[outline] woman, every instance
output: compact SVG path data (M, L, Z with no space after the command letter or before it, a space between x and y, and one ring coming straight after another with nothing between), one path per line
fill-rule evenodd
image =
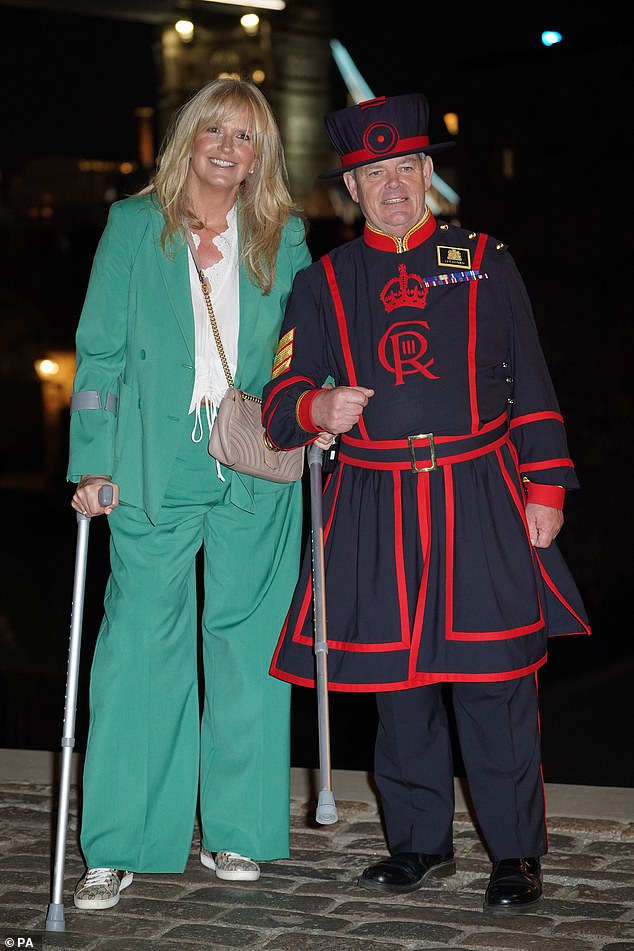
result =
M271 109L258 88L245 81L218 80L206 84L176 115L162 148L155 179L138 195L113 204L97 251L77 334L77 370L71 409L70 480L78 483L71 506L88 516L109 515L111 571L91 676L90 724L85 764L81 844L88 870L75 890L75 905L81 909L112 908L135 872L182 872L189 857L199 784L202 837L201 861L221 879L254 881L260 875L258 861L287 857L289 830L289 688L267 675L270 659L296 581L301 527L301 486L278 484L234 473L208 455L208 434L226 385L188 238L208 278L222 342L236 385L258 396L269 377L283 313L294 275L310 263L304 225L289 195L280 137ZM202 722L198 713L196 555L204 548L204 604L202 608L202 656L205 678ZM97 496L105 482L113 485L113 504L102 507Z

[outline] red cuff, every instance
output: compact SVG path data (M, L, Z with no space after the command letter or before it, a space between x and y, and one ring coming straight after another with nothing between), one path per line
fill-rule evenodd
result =
M561 486L536 483L528 480L525 484L527 494L526 499L527 503L533 503L547 506L562 510L564 505L565 495L565 489Z
M311 433L319 433L321 430L315 424L312 418L312 404L317 395L325 390L322 388L319 389L309 390L304 391L297 400L296 407L296 418L299 426L305 431Z

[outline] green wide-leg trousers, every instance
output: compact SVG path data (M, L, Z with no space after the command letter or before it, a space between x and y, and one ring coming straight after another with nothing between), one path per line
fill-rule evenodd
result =
M83 782L82 848L88 867L117 867L139 872L183 872L190 853L199 787L203 846L211 851L232 850L262 861L289 855L290 686L269 676L268 669L297 576L301 527L301 485L281 486L255 479L254 512L246 511L231 502L231 471L222 482L204 445L184 440L155 526L141 509L121 503L111 514L111 571L105 597L105 612L95 648L90 685L90 723ZM202 661L204 669L204 706L200 716L196 624L202 615ZM204 604L200 613L197 607L196 556L204 548Z

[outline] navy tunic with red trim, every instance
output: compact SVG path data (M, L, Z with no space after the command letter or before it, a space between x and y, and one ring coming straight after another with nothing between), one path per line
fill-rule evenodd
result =
M509 251L493 239L427 218L401 240L366 227L363 236L340 247L296 276L281 334L273 376L264 391L263 418L272 442L283 449L305 444L316 437L299 426L296 403L303 392L327 385L361 385L375 390L358 424L341 438L337 467L324 482L323 504L329 687L334 690L361 691L404 689L442 681L493 681L523 677L546 662L548 635L590 632L581 596L555 543L545 550L531 547L525 516L525 480L570 489L579 486L568 450L563 420L541 348L527 292ZM311 555L310 545L271 667L273 676L310 687L315 680Z

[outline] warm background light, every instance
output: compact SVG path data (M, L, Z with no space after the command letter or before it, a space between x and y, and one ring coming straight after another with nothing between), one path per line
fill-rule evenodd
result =
M247 35L252 36L257 34L259 27L259 17L253 13L249 13L242 16L240 20L241 25Z
M178 20L175 25L174 28L183 42L189 42L192 40L194 33L194 24L188 20Z
M38 377L42 380L47 380L59 373L59 364L52 360L47 359L36 360L34 365Z
M458 114L454 112L449 112L443 115L443 119L448 132L452 135L457 135L459 130L459 123Z

